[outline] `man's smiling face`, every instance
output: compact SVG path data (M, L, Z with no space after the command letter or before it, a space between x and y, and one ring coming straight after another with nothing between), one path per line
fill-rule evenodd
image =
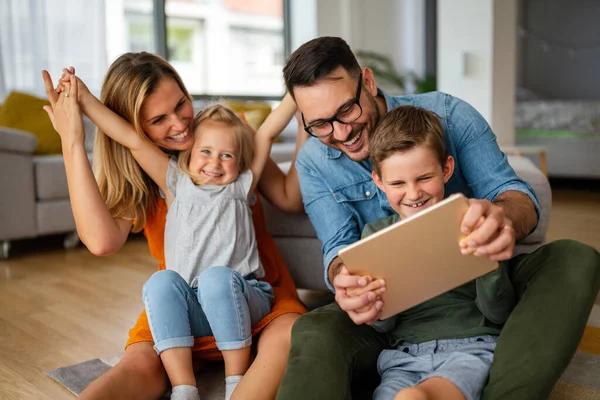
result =
M359 118L349 124L333 121L333 133L328 136L319 138L325 145L341 151L354 161L363 161L369 157L368 142L370 133L375 129L381 117L375 97L377 93L376 85L370 70L364 69L362 83L350 76L345 69L339 67L314 85L294 87L294 96L299 109L303 114L306 127L330 118L347 108L355 101L358 84L363 85L360 96L360 105L362 109L362 113Z

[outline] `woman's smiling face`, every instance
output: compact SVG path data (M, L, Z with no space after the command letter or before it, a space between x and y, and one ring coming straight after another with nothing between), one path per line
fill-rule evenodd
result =
M165 149L179 151L189 149L192 145L194 141L193 134L193 129L194 113L191 101L185 94L174 79L166 77L161 80L152 94L148 96L141 109L140 117L142 129L153 142Z

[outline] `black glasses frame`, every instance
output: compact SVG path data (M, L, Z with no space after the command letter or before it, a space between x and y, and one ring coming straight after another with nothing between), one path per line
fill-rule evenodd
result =
M304 130L309 134L314 137L318 138L322 138L330 136L334 130L333 122L336 121L342 124L349 124L355 122L362 115L363 111L360 101L361 94L362 88L362 71L359 76L358 85L356 96L354 100L350 105L356 104L359 108L360 112L354 120L346 122L342 121L338 117L345 109L340 110L332 117L327 119L322 122L319 122L319 125L329 123L331 127L331 131L327 134L319 135L315 134L312 130L312 127L316 124L312 124L307 126L304 117L303 113L301 113L302 121L304 126Z

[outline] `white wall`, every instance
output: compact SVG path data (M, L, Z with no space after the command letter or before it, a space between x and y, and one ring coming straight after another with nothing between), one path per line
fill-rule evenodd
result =
M438 0L438 33L437 74L438 90L446 92L465 100L475 107L490 124L496 134L500 145L514 145L514 124L516 57L516 36L517 0Z

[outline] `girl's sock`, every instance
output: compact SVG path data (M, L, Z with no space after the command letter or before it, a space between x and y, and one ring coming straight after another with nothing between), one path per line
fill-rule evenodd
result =
M234 376L227 376L225 380L226 387L225 392L225 400L230 400L231 397L235 389L241 380L243 376L244 375L238 375Z
M200 400L199 392L196 386L186 385L176 385L172 389L170 400Z

